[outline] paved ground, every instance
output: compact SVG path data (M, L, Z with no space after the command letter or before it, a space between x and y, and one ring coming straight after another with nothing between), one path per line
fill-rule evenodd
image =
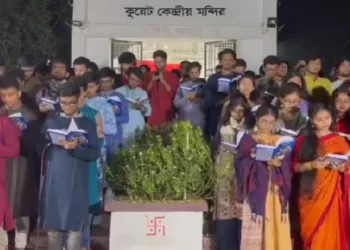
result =
M109 249L108 244L109 246L109 216L108 214L104 214L102 218L102 221L101 226L95 226L93 227L92 236L92 250L107 250ZM35 250L45 250L47 249L46 244L46 233L42 231L38 232L36 232L31 236L30 243L29 247L26 249Z

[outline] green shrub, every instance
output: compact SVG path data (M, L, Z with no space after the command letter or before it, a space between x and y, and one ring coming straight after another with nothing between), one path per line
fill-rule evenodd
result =
M107 171L107 180L114 191L124 190L127 196L131 201L144 202L185 200L186 201L211 197L215 179L213 165L210 153L210 149L203 138L201 129L193 129L189 122L179 122L154 129L148 128L138 133L134 141L127 147L117 152L113 163Z

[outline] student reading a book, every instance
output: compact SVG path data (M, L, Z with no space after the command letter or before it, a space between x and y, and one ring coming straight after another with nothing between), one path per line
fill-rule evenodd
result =
M332 96L333 108L336 113L337 117L336 124L337 131L338 131L340 135L345 136L349 141L350 137L350 116L349 112L350 108L350 97L349 93L348 88L339 87L333 92Z
M245 133L237 149L237 159L235 163L235 167L237 178L237 196L243 204L243 212L241 238L241 250L292 250L292 245L290 235L290 225L288 215L288 202L290 194L291 184L291 152L288 152L284 155L280 157L271 159L266 162L255 160L255 148L257 144L274 145L280 140L280 135L275 134L275 128L278 117L278 112L276 108L270 105L262 105L257 111L256 115L257 123L257 131L250 135Z
M128 103L129 120L128 123L123 124L123 138L125 145L134 138L137 129L142 130L145 125L145 117L150 116L151 112L151 108L148 96L146 91L138 87L143 80L142 70L136 67L131 67L127 72L128 80L128 84L116 89L117 92L123 95L127 99Z
M301 173L300 182L299 207L300 216L301 234L302 241L304 245L302 249L317 250L331 249L338 250L348 249L349 230L347 230L349 223L349 210L350 208L348 204L350 183L348 175L343 173L348 167L348 161L336 165L332 164L332 160L328 158L324 159L323 157L329 154L345 155L350 151L350 147L344 138L334 133L335 124L330 110L321 104L314 104L312 109L309 114L310 118L305 135L298 137L295 148L293 160L293 170L298 173Z
M83 77L79 77L75 78L71 84L79 84L81 92L79 99L79 111L81 114L92 122L96 124L97 131L97 135L99 140L101 149L101 153L99 159L95 161L90 162L89 173L89 220L84 226L82 233L82 250L88 250L90 243L90 236L92 224L95 217L101 214L101 203L103 199L104 178L104 172L106 165L106 153L104 139L105 137L104 132L103 119L99 112L95 109L87 105L86 106L87 94L87 81L86 74L91 74L88 71ZM111 107L107 104L106 104L111 110L111 114L114 118L114 113ZM103 98L98 96L96 97ZM102 99L104 102L106 101ZM96 92L97 95L97 89Z
M114 97L114 96L118 97L121 103L119 110L115 110L116 114L116 133L111 129L108 135L106 134L107 153L107 157L108 161L111 161L116 149L122 146L123 136L123 132L122 125L128 123L129 119L129 115L127 102L125 98L121 93L117 92L113 89L114 83L115 72L110 68L106 67L99 70L97 77L97 79L100 85L100 96L104 97L106 100L110 97ZM105 131L109 131L109 128L107 126L107 130ZM116 109L115 105L113 109Z
M16 234L9 234L9 242L14 240L10 237L16 237L16 248L25 248L27 243L30 218L37 216L37 205L40 176L40 159L36 150L37 146L36 144L37 140L40 135L40 131L41 123L35 111L22 104L21 99L21 92L19 83L16 78L5 76L0 86L0 91L1 99L5 105L0 108L0 115L9 117L20 130L20 156L15 159L8 159L7 162L6 184L8 192L8 196L11 206L13 215L16 220Z
M181 83L176 93L174 100L174 105L178 110L178 120L183 121L190 121L193 127L197 127L204 128L204 104L203 95L204 83L195 81L189 80L188 81Z
M218 59L220 63L220 72L215 73L210 76L209 77L205 86L204 94L205 122L205 133L208 138L212 139L216 134L218 125L220 118L221 112L224 104L227 100L228 95L236 88L236 81L240 78L240 74L235 73L233 70L234 65L237 58L236 52L231 49L225 49L218 53Z
M277 105L279 109L279 117L278 121L276 125L276 131L283 135L287 135L295 137L299 135L300 131L307 125L308 117L302 113L300 109L301 97L301 91L300 87L296 84L292 83L286 83L281 86L279 96L279 101Z
M60 89L60 95L59 99L61 108L63 112L58 116L49 117L42 128L42 133L51 139L51 144L45 153L44 158L47 166L43 191L41 210L42 225L44 229L48 230L48 249L61 249L65 245L67 250L81 250L81 231L84 225L88 221L89 211L89 163L97 160L100 155L100 143L97 136L96 124L83 116L79 111L79 106L80 88L78 84L65 83ZM62 137L57 131L73 131L72 127L75 130L83 131L88 138L87 144L79 138L73 136L73 138ZM67 236L66 244L62 241L65 233ZM57 143L56 138L60 138Z
M293 73L293 75L287 81L287 82L291 82L296 84L300 86L301 90L301 95L300 110L303 114L307 115L308 114L308 110L310 103L310 99L311 99L307 91L306 87L306 83L304 77L297 73Z
M58 101L59 91L60 86L66 82L69 76L68 66L62 59L56 58L51 61L52 68L51 71L51 79L48 85L47 85L38 92L36 96L36 101L39 107L40 112L46 115L50 115L57 114L61 111L58 110L58 104L54 107L48 103L43 100L47 99L56 102Z
M216 235L219 247L219 249L224 250L239 249L240 245L240 238L242 214L242 204L238 203L237 196L236 198L237 190L236 178L234 164L235 155L234 153L240 138L246 130L251 129L255 124L246 124L249 119L245 119L249 116L252 115L249 107L244 97L242 96L233 99L230 101L223 111L218 132L218 146L216 150L217 152L215 159L215 168L217 173L215 211L214 215L216 220Z

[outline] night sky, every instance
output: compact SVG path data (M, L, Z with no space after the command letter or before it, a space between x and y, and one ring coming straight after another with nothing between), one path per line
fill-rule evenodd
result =
M279 0L281 3L278 10L278 15L279 25L285 24L285 26L279 33L278 54L283 58L288 59L291 63L295 63L298 59L303 59L309 56L321 56L324 61L325 67L328 70L337 58L346 55L350 55L350 0Z

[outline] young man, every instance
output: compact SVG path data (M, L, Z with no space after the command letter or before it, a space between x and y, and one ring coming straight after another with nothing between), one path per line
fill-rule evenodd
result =
M341 58L337 64L335 68L336 73L337 77L337 80L332 83L334 89L336 89L340 87L343 83L344 82L350 80L350 58Z
M25 81L21 89L24 92L29 93L27 94L33 98L34 98L40 89L44 87L43 83L35 76L34 77L35 64L34 59L30 56L20 56L17 60L17 66L23 70L25 74Z
M247 66L247 64L244 59L240 59L240 58L236 60L236 63L234 67L234 72L239 74L243 74L246 70Z
M239 79L240 75L232 71L236 62L236 53L231 49L225 49L218 53L218 59L221 65L221 69L219 73L215 73L210 76L205 87L204 94L204 110L206 118L205 126L205 133L209 140L211 138L216 134L219 118L224 102L229 94L236 88L236 81Z
M77 57L73 62L74 72L76 76L81 76L85 74L85 73L89 71L90 61L90 60L84 57Z
M117 148L122 146L123 136L122 124L128 123L129 119L128 107L127 102L124 96L113 89L114 85L115 73L111 68L106 67L99 70L97 77L97 80L100 86L100 94L107 102L108 98L115 97L119 98L120 102L120 108L113 106L115 112L116 130L115 132L114 127L110 126L109 129L105 127L105 134L108 130L108 136L106 133L107 155L107 160L110 161L115 153L115 151Z
M201 78L200 77L202 66L198 61L193 61L195 62L191 62L189 66L189 77L192 82L201 82L205 83L205 79Z
M116 75L114 89L115 89L128 84L128 79L127 72L130 67L135 67L136 65L136 58L134 54L130 52L124 52L119 56L118 60L120 67L120 71L121 73ZM142 88L142 81L138 86Z
M142 89L137 87L141 83L143 79L143 75L141 69L136 67L133 67L128 70L128 85L123 86L115 90L120 93L127 98L129 102L129 106L128 110L129 114L129 122L123 125L123 135L124 143L126 144L134 138L136 130L138 129L142 130L145 125L145 118L151 114L151 108L149 103L149 99L146 91Z
M274 95L277 95L280 87L280 85L276 80L279 66L281 62L279 58L278 57L273 55L268 55L270 56L265 57L263 61L263 65L264 77L261 78L256 81L257 90L262 93L266 92L266 91Z
M59 89L63 84L67 82L67 78L69 77L68 67L66 63L61 59L59 58L54 58L51 63L52 67L51 72L51 79L49 82L49 84L39 91L36 96L36 101L40 111L42 113L45 115L51 115L57 113L58 111L53 109L52 105L46 105L48 104L42 102L41 99L44 98L54 101L58 101L59 93Z
M310 95L313 95L313 90L317 88L323 88L327 91L329 95L332 95L333 89L332 83L331 83L329 79L321 77L319 75L321 71L322 67L322 63L321 58L317 57L311 57L306 60L307 70L305 77L306 86L307 90Z
M29 218L33 217L37 214L38 194L40 178L40 158L36 151L38 138L40 135L40 129L41 125L35 111L22 104L21 99L21 94L20 85L16 78L5 76L0 86L0 95L2 100L5 105L0 109L0 115L7 116L12 119L21 131L20 142L20 157L13 160L8 160L8 165L6 179L6 183L13 216L16 220L16 234L9 234L9 243L14 242L16 248L24 249L27 244L29 225ZM18 113L23 118L12 118L10 117ZM10 238L15 236L15 240Z
M148 79L146 87L146 90L150 99L150 104L152 109L152 113L148 118L148 124L151 126L158 126L172 121L175 117L173 105L173 100L175 96L177 89L179 85L179 81L175 74L170 72L166 71L167 57L166 51L158 50L153 53L153 57L154 61L157 71L152 74L147 76Z
M42 134L47 135L49 129L68 129L71 123L75 124L78 128L86 131L88 135L89 141L88 145L82 144L78 138L73 138L71 141L61 140L59 145L51 145L45 153L46 164L47 168L43 190L44 194L42 208L42 225L44 229L48 230L48 250L61 250L65 244L67 250L81 250L81 231L84 224L88 221L89 207L89 174L89 162L96 161L100 154L100 147L97 135L96 124L83 117L79 110L79 99L81 92L79 84L76 82L64 83L60 88L60 95L59 99L61 108L63 112L58 116L49 117L46 121L42 129ZM67 234L67 239L66 244L63 243L63 234Z

